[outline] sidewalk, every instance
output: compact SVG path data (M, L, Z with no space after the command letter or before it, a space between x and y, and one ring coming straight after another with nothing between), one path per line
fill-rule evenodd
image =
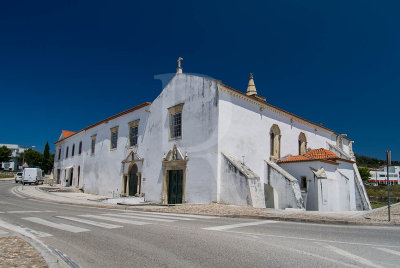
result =
M108 208L122 208L126 210L134 210L164 212L177 213L198 214L219 216L232 217L270 219L284 221L335 224L351 224L374 225L400 225L400 207L399 203L391 208L391 222L387 222L387 209L378 209L370 211L349 211L329 212L307 211L292 209L281 210L256 208L244 206L240 206L219 204L187 204L171 206L159 205L142 205L138 206L132 205L114 205L101 202L108 197L84 193L73 187L63 187L59 185L50 186L46 185L41 185L37 186L19 186L13 189L14 193L36 199L57 203L80 205Z

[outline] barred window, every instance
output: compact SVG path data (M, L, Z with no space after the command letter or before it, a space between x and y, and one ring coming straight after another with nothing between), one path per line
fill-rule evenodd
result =
M110 149L115 149L117 148L118 134L118 127L115 127L110 129L111 133L111 136L110 141L111 139Z
M129 146L136 146L138 142L138 134L139 120L135 120L135 121L129 123Z
M171 120L172 124L171 129L171 138L174 138L181 137L181 126L182 128L181 119L182 113L181 112L171 115Z
M182 137L182 112L184 103L169 108L170 120L170 124L169 122L170 127L170 131L169 138L172 139L177 139Z
M96 135L93 135L91 138L91 154L94 154L95 152L96 137Z

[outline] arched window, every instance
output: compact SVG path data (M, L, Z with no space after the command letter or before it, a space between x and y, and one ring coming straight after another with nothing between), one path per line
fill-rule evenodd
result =
M72 149L71 155L73 158L75 151L75 144L73 144Z
M64 158L68 158L69 151L69 147L67 147L66 152L66 157Z
M79 156L80 155L82 151L82 141L80 141L78 151Z
M299 135L298 140L299 151L299 155L302 155L306 153L307 149L307 140L305 135L302 131Z
M271 127L270 132L270 159L273 160L279 160L280 158L280 148L281 132L279 127L275 124Z

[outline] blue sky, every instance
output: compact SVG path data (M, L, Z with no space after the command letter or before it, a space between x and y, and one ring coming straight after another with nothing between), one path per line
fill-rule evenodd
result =
M397 1L159 1L21 1L0 1L0 62L1 122L0 143L15 143L35 147L42 151L46 142L52 143L56 141L62 129L77 131L86 126L146 101L151 101L161 92L161 83L153 77L159 74L175 72L177 57L183 57L183 72L198 73L214 77L239 90L246 90L249 72L254 72L257 90L269 103L342 133L355 140L354 149L356 153L384 159L386 149L392 149L392 159L400 159L399 125L400 75L400 5Z

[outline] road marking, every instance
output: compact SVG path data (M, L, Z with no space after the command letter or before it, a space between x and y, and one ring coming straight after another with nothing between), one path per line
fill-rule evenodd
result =
M128 215L120 214L103 214L101 215L110 216L114 216L130 218L136 219L147 220L153 221L166 222L174 222L175 220L166 219L154 218L147 217L141 216Z
M377 247L375 248L385 252L399 256L400 256L400 252L398 251L393 250L385 248L379 248Z
M197 215L188 214L170 213L152 212L147 212L141 211L140 213L152 214L157 215L169 215L174 216L185 217L201 219L211 219L218 218L217 216L213 216Z
M1 230L0 231L0 235L4 235L9 233L8 232Z
M321 243L317 243L334 252L338 254L353 260L354 261L361 263L361 264L373 267L382 267L366 259L339 248L335 247L331 245Z
M74 226L65 224L60 224L45 220L40 218L34 217L29 217L27 218L22 218L22 219L36 223L51 227L53 228L62 230L75 233L84 232L90 231L90 230Z
M23 213L54 213L57 211L6 211L6 213L14 214Z
M222 231L231 229L235 228L251 226L260 225L268 223L276 223L277 221L268 220L264 220L262 221L250 222L235 224L226 225L211 227L206 228L202 228L202 229L209 230L218 231Z
M275 235L259 233L246 232L236 231L227 231L225 232L236 234L242 234L247 235L251 234L261 236L279 238L288 239L293 240L291 239L310 241L319 242L336 243L340 244L357 245L367 246L382 247L400 248L400 246L383 245L377 244L362 243L354 242L350 242L334 240L328 240L318 239L299 237L291 236Z
M168 219L174 220L178 220L191 221L195 219L191 218L186 218L171 216L156 215L148 214L136 213L131 212L127 213L123 213L121 214L143 216L155 218Z
M138 225L142 225L149 224L151 223L145 222L141 222L124 219L117 218L113 218L104 216L96 215L78 215L82 217L87 217L104 220L117 222L131 224Z
M34 230L26 227L21 226L21 228L22 228L27 232L37 237L49 237L54 236L48 233L43 232Z
M11 192L18 197L24 199L25 199L27 198L21 195L16 192L16 188L19 186L15 186L17 187L12 188Z
M120 228L124 226L122 226L105 223L98 222L85 219L75 218L77 217L60 216L56 216L56 217L73 221L87 224L104 228L109 229Z

